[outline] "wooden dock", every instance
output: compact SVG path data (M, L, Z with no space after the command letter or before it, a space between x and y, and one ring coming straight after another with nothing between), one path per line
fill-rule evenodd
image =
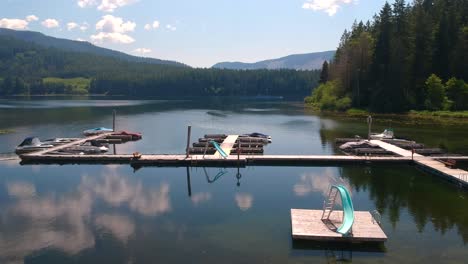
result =
M349 242L385 242L387 237L379 225L374 221L372 216L369 212L363 211L354 211L354 223L352 229L352 235L346 237L332 230L331 229L341 226L343 211L333 211L330 216L330 221L327 223L323 222L321 218L323 211L319 210L291 209L291 215L292 235L293 239L311 240L318 241Z
M463 187L468 187L468 172L460 169L455 169L447 167L444 163L440 162L436 157L427 157L419 154L413 153L411 151L403 149L388 143L378 140L371 140L370 142L379 146L382 148L392 152L406 158L411 157L415 164L416 164L423 170L441 177L445 179L455 183Z
M154 154L144 154L136 159L132 154L112 155L106 154L96 155L59 154L53 152L84 143L88 141L103 139L111 135L113 133L106 133L99 135L88 137L41 151L21 155L21 164L129 164L134 167L153 166L171 166L176 167L181 166L202 167L206 166L225 167L268 166L314 166L348 164L391 163L412 164L414 163L427 172L431 173L453 182L463 187L468 188L468 172L463 170L449 168L438 159L468 160L468 156L452 156L428 157L409 151L379 140L371 140L371 143L375 144L400 156L395 157L391 156L360 156L338 155L229 155L238 137L237 135L230 135L221 143L221 147L229 156L225 159L217 152L213 155Z

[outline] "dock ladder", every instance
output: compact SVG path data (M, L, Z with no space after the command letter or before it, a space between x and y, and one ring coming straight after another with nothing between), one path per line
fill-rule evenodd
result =
M324 220L329 220L330 215L332 212L335 204L337 193L338 195L338 189L334 188L330 188L329 195L328 193L328 198L324 201L323 208L323 213L321 219Z

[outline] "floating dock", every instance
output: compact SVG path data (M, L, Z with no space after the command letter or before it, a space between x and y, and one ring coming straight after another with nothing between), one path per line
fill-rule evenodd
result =
M333 211L330 216L328 221L322 221L323 210L291 209L291 215L292 235L293 239L338 242L385 242L387 237L381 228L379 224L375 222L370 212L362 211L354 211L354 223L352 229L352 235L348 236L344 236L334 231L333 232L333 227L337 227L341 225L343 217L343 211Z
M22 164L129 164L135 168L146 166L172 166L177 167L181 166L202 167L206 166L221 167L270 166L314 166L344 164L392 163L416 164L424 170L453 182L468 189L468 172L463 170L448 168L441 160L463 160L468 161L468 156L435 156L427 157L379 140L371 140L370 142L379 146L386 151L394 153L399 156L365 156L343 155L250 155L242 154L232 155L231 151L238 140L239 135L229 135L220 143L221 149L229 155L225 158L217 152L211 155L187 154L140 154L136 156L132 154L113 155L109 154L91 155L61 154L53 153L59 150L82 144L88 141L108 139L114 133L106 133L89 137L40 151L21 155Z

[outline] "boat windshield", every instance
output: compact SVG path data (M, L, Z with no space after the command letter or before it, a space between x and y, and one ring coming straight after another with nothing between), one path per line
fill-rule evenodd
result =
M26 138L19 146L36 146L41 144L40 140L36 137L28 137L30 138Z

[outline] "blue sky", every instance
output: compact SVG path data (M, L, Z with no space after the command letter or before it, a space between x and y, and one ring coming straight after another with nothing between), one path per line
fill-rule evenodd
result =
M291 54L316 52L335 49L344 30L350 27L354 20L368 20L381 9L386 0L290 0L286 1L256 0L177 0L173 1L151 0L0 0L0 27L37 31L56 37L88 41L100 46L121 51L135 55L179 61L195 67L210 67L217 62L226 61L236 61L251 62L279 57Z

